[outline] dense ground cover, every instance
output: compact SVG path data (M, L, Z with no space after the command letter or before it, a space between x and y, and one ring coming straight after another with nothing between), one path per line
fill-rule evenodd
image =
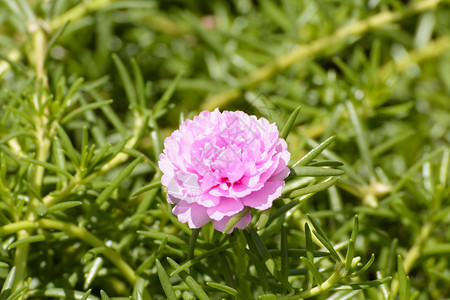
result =
M248 1L119 1L107 0L75 1L5 0L0 3L0 276L3 283L0 299L237 299L444 299L450 297L450 17L450 2L435 0L413 1L384 0ZM163 148L163 139L172 133L184 119L191 119L202 110L241 110L275 122L287 142L296 173L289 177L282 196L265 212L253 212L253 221L248 228L228 235L215 230L210 223L196 231L183 224L173 215L160 182L158 158Z

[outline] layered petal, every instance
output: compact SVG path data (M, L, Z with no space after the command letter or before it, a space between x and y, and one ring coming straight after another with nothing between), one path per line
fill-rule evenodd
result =
M261 189L250 194L242 198L242 203L247 206L261 210L267 209L272 206L273 200L277 199L281 194L282 187L284 186L284 181L267 181Z
M162 184L167 188L167 201L175 205L173 212L181 222L188 223L189 227L196 228L201 227L209 221L213 220L215 228L222 231L226 223L230 218L243 210L246 206L256 209L268 209L281 194L281 190L284 184L284 180L289 174L288 162L290 158L286 142L279 138L277 126L263 118L257 118L240 111L233 112L227 111L221 112L217 109L212 112L206 111L202 112L192 120L187 120L164 141L165 148L159 158L159 166L163 174L161 180ZM252 218L249 213L237 224L235 228L245 228Z
M210 207L206 210L211 219L216 220L220 220L224 218L226 216L232 216L238 213L243 210L244 206L241 200L237 198L221 197L219 202L216 206Z
M252 217L250 212L249 212L234 226L233 227L230 231L226 232L228 234L232 233L235 228L244 229L249 225L252 220ZM218 221L214 220L213 223L216 230L223 232L227 224L231 217L225 217Z
M181 223L188 223L189 228L199 228L203 226L211 220L206 212L206 208L202 206L195 203L190 204L184 201L181 201L174 207L173 212Z

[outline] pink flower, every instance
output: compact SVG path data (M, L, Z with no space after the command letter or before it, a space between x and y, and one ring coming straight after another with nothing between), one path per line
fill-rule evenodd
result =
M192 120L187 120L164 141L165 148L159 159L159 165L163 173L162 184L167 187L167 199L169 203L174 204L173 212L183 224L187 222L190 228L199 228L212 220L217 230L223 231L230 218L248 207L263 210L270 208L274 200L278 198L285 183L284 180L289 174L288 162L290 157L285 140L279 138L279 133L275 123L270 124L266 119L248 115L241 111L232 112L228 111L221 112L217 109L212 112L204 111ZM252 218L250 212L234 226L241 229L247 227Z

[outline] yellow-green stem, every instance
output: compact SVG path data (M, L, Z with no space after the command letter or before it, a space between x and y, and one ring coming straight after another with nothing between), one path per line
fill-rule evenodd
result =
M108 247L104 243L104 242L84 228L82 227L78 227L74 225L55 220L47 219L41 219L37 221L38 227L60 230L66 232L70 236L75 237L85 242L93 247L100 247L105 249L103 253L121 272L130 284L136 284L137 276L134 271L122 258L119 253Z
M224 105L237 98L241 95L243 88L248 88L271 77L275 74L291 66L295 63L304 59L315 55L323 51L332 47L349 36L360 35L370 30L399 20L409 15L432 9L436 7L442 0L424 0L426 1L415 2L407 9L400 11L385 11L363 20L357 21L338 30L333 34L314 41L307 45L300 45L292 51L276 59L248 75L248 77L239 81L242 82L241 86L224 91L212 96L202 106L202 110L210 110Z
M102 252L105 257L113 263L123 275L130 284L134 285L138 279L137 275L131 267L124 261L119 253L113 249L106 246L104 242L96 236L91 233L83 227L79 227L75 225L52 219L41 219L35 222L29 221L22 221L5 225L0 228L0 237L11 234L17 233L19 240L29 236L27 230L41 228L53 229L63 231L69 236L80 239L94 248L100 248L104 249ZM24 244L16 249L15 264L19 270L19 266L26 265L26 258L28 254L29 244ZM21 268L22 276L24 276L25 268Z
M29 221L22 221L9 224L0 227L0 237L11 234L16 233L20 239L24 238L29 236L27 230L39 228L44 228L60 230L65 232L70 236L80 239L93 247L97 247L104 248L104 254L122 273L128 281L133 284L137 281L137 276L134 271L121 257L117 252L112 249L107 247L104 242L84 228L60 221L49 219L41 219L35 222Z
M16 268L16 279L11 290L15 291L23 286L23 283L26 276L27 259L29 250L29 244L25 244L16 248L14 258L14 265ZM21 240L29 237L29 233L25 230L17 232L17 240Z
M86 182L89 182L96 178L102 174L106 173L107 171L124 162L129 158L128 154L120 152L116 156L103 166L99 171L95 172L84 178L82 178L75 176L67 186L62 190L59 193L46 195L43 199L43 203L48 207L53 205L57 203L66 196L70 194L74 188ZM144 128L143 116L138 116L135 120L135 131L132 138L127 142L124 148L134 148L138 141L138 137L141 136L141 132Z
M45 53L47 41L46 36L43 30L37 23L33 22L28 27L30 34L32 34L33 46L32 61L35 67L37 85L41 84L47 85L47 76L44 68L45 60ZM38 95L37 93L34 95L36 98L34 103L36 112L35 118L36 138L37 142L36 153L36 159L43 162L47 161L51 144L48 134L47 127L48 120L45 114L40 114L41 105L45 102L45 94ZM22 287L26 277L26 273L29 249L29 244L22 244L15 249L14 264L16 267L16 276L13 287L13 291ZM43 181L45 170L42 166L34 166L34 168L31 180L38 193L40 193ZM38 199L33 198L28 203L27 211L24 217L25 221L34 221L35 217L34 210L39 203ZM27 229L18 232L17 237L19 241L30 236L31 232Z
M415 240L413 246L407 253L403 261L405 272L408 275L417 260L420 256L424 243L428 238L432 230L432 223L426 223L422 228L420 233ZM391 285L391 294L394 299L398 291L399 285L398 278L393 278Z
M88 12L97 10L107 4L115 0L94 0L90 1L83 1L63 14L57 17L50 22L50 27L54 30L56 30L63 26L66 22L70 21L72 22L82 17L88 13Z
M38 126L36 134L37 144L37 155L36 159L43 162L46 162L49 154L49 150L51 145L50 140L46 136L47 134L44 126ZM35 166L33 179L33 183L37 191L40 192L41 190L45 169L41 166ZM45 121L43 117L39 122ZM42 125L44 124L39 124Z
M335 270L335 271L329 278L320 285L317 286L309 290L303 292L298 295L292 296L287 296L279 298L281 300L292 300L303 299L313 297L323 293L329 290L343 278L340 268L339 268Z
M48 83L47 79L47 75L44 67L45 61L45 57L47 41L46 36L43 30L40 26L36 26L37 28L33 35L35 62L36 81L42 81L46 87Z
M0 237L18 232L22 230L24 230L36 228L36 224L34 222L30 221L18 221L20 222L11 223L0 227Z
M417 63L431 58L436 57L450 50L450 36L443 36L431 42L425 46L419 49L409 52L407 56L399 61L393 61L383 65L378 72L378 76L381 80L385 80L389 78L394 70L400 72Z

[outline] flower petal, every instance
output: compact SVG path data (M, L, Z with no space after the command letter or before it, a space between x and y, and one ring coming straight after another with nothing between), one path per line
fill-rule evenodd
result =
M181 201L174 207L173 212L181 223L185 223L187 222L190 228L199 228L201 227L210 221L210 219L206 212L206 208L202 206L195 203L191 204L184 201Z
M213 207L208 207L207 212L211 219L216 220L220 220L226 216L232 216L240 212L244 207L240 199L225 197L221 197L220 200L219 204Z
M264 210L272 206L272 202L276 199L281 196L282 188L284 185L284 181L267 181L264 185L260 190L254 192L249 195L242 198L242 203L247 206L261 210Z
M270 207L273 201L280 196L284 181L290 171L287 165L290 158L286 142L280 138L277 126L266 119L248 115L241 111L227 111L221 112L216 108L213 112L203 111L192 120L187 120L164 141L165 148L159 158L159 166L163 174L161 181L167 189L167 201L172 204L176 204L173 211L180 221L186 223L192 228L199 228L212 219L216 229L223 230L226 224L230 218L243 210L245 206L260 209L266 209ZM234 227L239 228L245 228L252 218L249 213Z
M235 228L244 229L249 225L252 220L252 217L250 212L249 212L231 229L226 233L228 234L232 233ZM224 229L231 217L225 217L218 221L213 219L214 228L219 231L223 232Z

